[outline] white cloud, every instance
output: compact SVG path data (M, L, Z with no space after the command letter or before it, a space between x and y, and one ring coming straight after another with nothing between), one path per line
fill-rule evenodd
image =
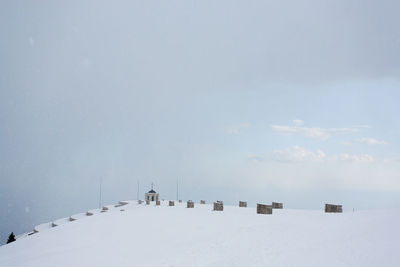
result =
M275 132L285 134L290 134L297 135L325 140L329 138L330 136L338 134L342 134L355 132L358 130L355 128L331 128L309 127L292 126L278 125L271 125L271 129Z
M289 162L300 162L304 161L319 162L323 161L325 159L326 155L323 151L319 150L313 151L302 148L298 146L294 146L293 148L284 150L275 150L273 153L273 157L275 160Z
M254 162L255 162L259 163L264 161L264 157L260 155L249 153L247 156L247 158Z
M343 161L360 162L373 162L374 160L375 159L371 156L367 154L355 155L344 154L340 154L338 158L338 159Z
M359 142L370 145L380 145L384 144L382 145L388 144L387 142L383 140L379 140L372 138L363 138L359 140Z
M273 151L273 159L278 161L289 162L334 162L341 161L361 163L368 162L373 162L374 158L370 155L364 154L355 155L344 153L337 155L328 155L321 150L318 149L314 151L303 148L299 146L294 146L293 148L281 150L277 150Z
M297 119L293 120L293 122L296 126L300 126L304 125L304 121L302 120Z
M359 128L364 128L369 129L373 127L369 125L357 125L352 127Z
M240 132L243 128L246 128L250 125L247 123L239 123L241 124L232 125L228 127L227 126L224 130L224 132L227 134L239 134Z

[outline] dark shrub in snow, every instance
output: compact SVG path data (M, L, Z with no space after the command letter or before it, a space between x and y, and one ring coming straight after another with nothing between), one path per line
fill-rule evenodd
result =
M7 244L12 242L16 241L15 236L13 232L12 231L8 238Z

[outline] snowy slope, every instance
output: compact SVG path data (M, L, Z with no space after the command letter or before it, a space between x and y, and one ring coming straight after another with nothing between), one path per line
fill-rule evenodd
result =
M211 205L201 205L196 203L194 209L187 209L184 203L169 208L166 202L162 202L162 206L140 205L133 201L126 205L117 208L110 206L107 212L96 212L91 216L77 216L78 220L66 222L63 218L59 226L48 228L48 224L44 224L36 234L21 238L13 243L0 247L0 266L55 266L59 267L82 266L224 266L400 266L398 257L400 234L400 210L364 211L339 214L326 214L322 211L292 210L274 210L274 215L257 215L254 207L243 208L226 206L224 212L213 212Z

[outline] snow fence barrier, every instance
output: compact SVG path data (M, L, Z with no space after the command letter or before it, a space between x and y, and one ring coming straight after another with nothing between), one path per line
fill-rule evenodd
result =
M325 212L328 213L342 213L342 205L326 204L325 205Z
M146 200L146 205L150 205L150 200Z
M214 202L213 207L213 211L223 211L223 202L221 201L216 201L218 202Z
M87 216L86 213L80 213L72 215L71 215L69 220L72 221L78 220L83 218Z
M239 201L239 207L247 207L247 202L245 201Z
M257 203L257 214L272 214L272 205L268 205L262 204Z
M65 218L61 218L53 221L52 223L52 227L54 227L66 224L70 222L69 217L63 217Z
M158 199L156 202L156 206L160 206L160 202L161 203Z
M201 200L200 203L201 204L206 204L206 201L205 200Z
M194 202L192 200L188 200L190 201L187 201L187 208L194 208Z
M174 201L169 201L169 206L174 206Z
M101 212L105 212L109 211L109 208L105 206L103 206Z
M283 203L272 202L272 208L275 209L283 209Z
M119 207L129 204L128 202L124 201L119 201L118 204L117 204L113 207Z
M86 216L90 216L100 214L102 210L100 209L90 209L92 210L88 210L86 213Z
M34 233L37 233L42 231L45 230L49 229L53 227L52 222L46 222L48 223L39 224L41 225L36 225L33 230Z

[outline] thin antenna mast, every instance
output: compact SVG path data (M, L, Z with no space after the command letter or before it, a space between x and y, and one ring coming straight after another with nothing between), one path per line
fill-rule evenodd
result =
M179 189L178 184L178 180L177 178L176 185L176 200L179 200Z
M138 179L137 186L137 200L139 200L139 181Z
M102 196L102 178L100 178L99 194L99 208L101 208Z

